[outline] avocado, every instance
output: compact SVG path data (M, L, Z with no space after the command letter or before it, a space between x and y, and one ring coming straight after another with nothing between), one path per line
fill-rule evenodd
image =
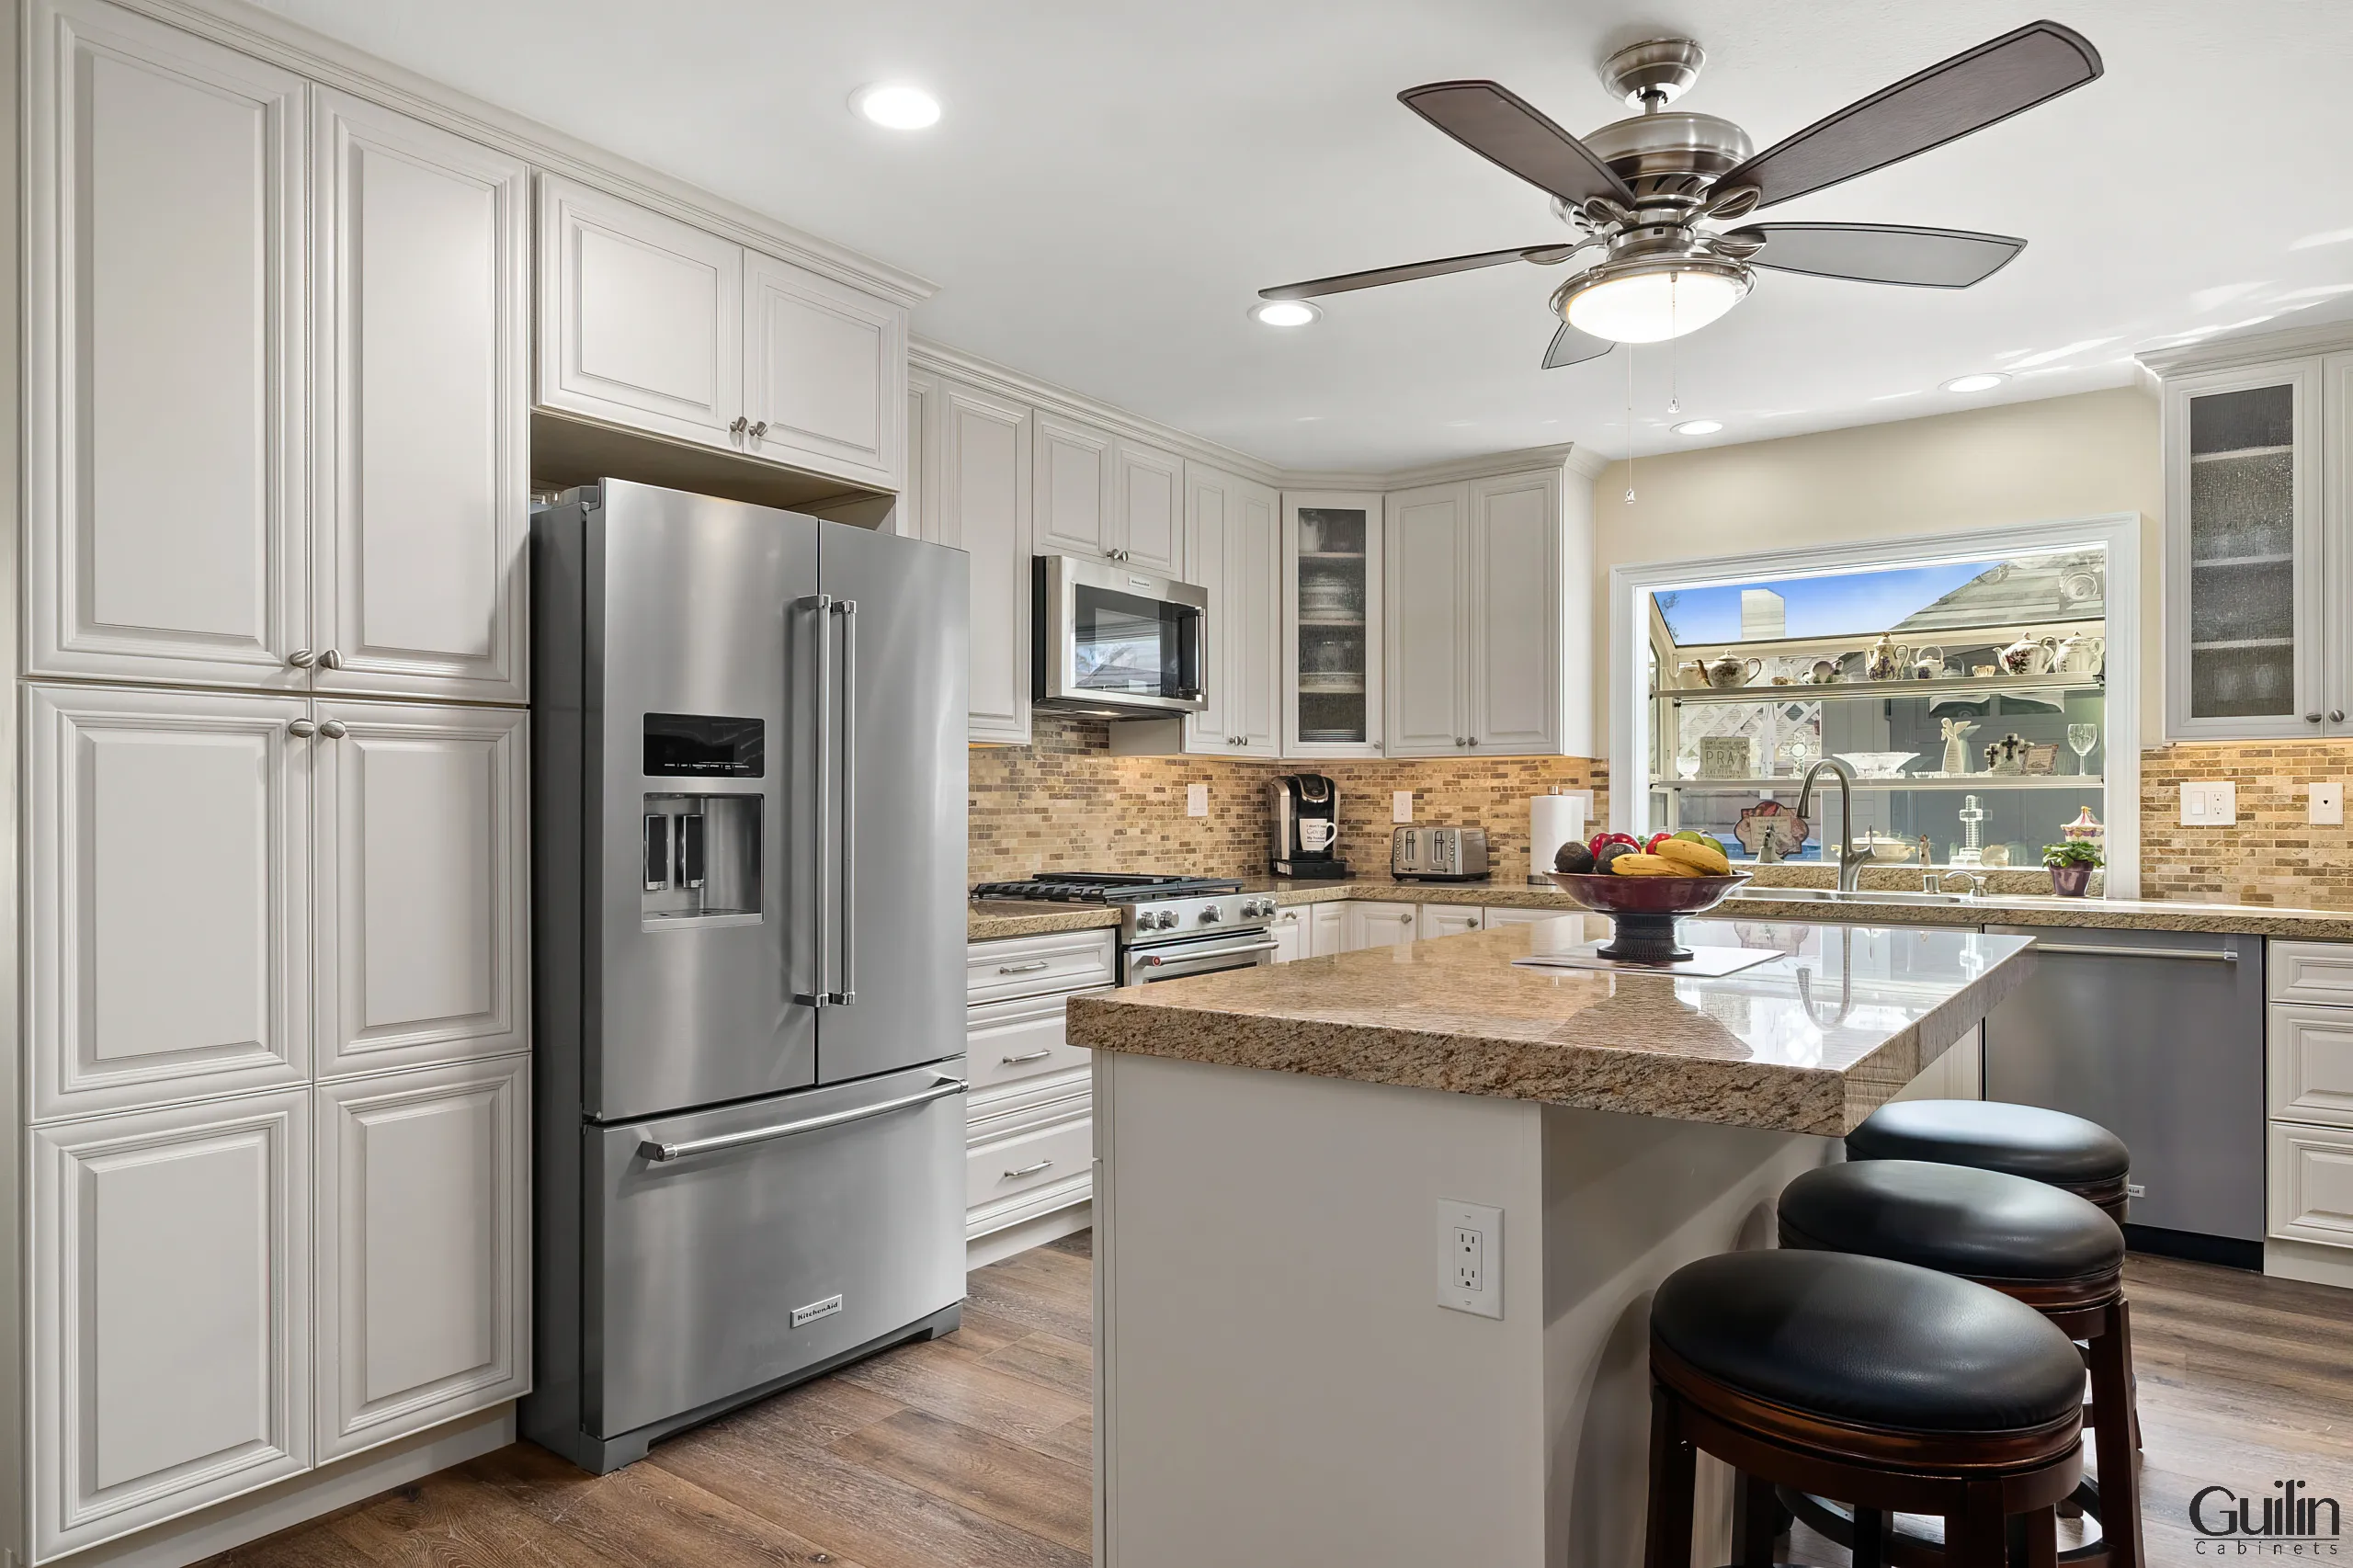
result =
M1596 855L1585 844L1572 841L1562 845L1555 855L1555 870L1567 874L1590 874L1596 868Z

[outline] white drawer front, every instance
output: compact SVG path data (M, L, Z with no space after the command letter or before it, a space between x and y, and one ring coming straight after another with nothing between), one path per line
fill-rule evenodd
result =
M2269 1129L2268 1229L2272 1237L2353 1248L2353 1131L2273 1123Z
M1065 1007L1069 993L1057 993L1050 995L974 1006L968 1009L968 1079L974 1094L1008 1084L1084 1067L1092 1055L1087 1049L1068 1043L1065 1037Z
M2268 991L2271 1001L2353 1007L2353 944L2327 944L2272 940L2268 945Z
M976 1003L1114 984L1114 932L1105 929L972 943L968 946L967 1001Z
M1088 1117L976 1147L968 1152L967 1208L975 1208L1092 1171L1092 1119Z
M1418 936L1424 940L1476 931L1483 928L1483 912L1479 907L1427 903L1419 906Z
M2306 1006L2273 1006L2268 1013L2268 1115L2279 1119L2353 1128L2353 1011Z

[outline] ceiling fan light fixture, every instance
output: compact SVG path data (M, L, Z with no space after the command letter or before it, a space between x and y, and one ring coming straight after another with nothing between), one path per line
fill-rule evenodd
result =
M1307 325L1320 318L1322 312L1319 307L1306 301L1275 301L1262 302L1253 306L1248 312L1251 319L1264 325L1281 328L1293 328Z
M2004 373L1984 372L1961 376L1941 383L1941 390L1951 393L1967 394L1990 391L2005 382L2009 378Z
M859 117L886 129L907 131L926 129L937 123L942 115L938 99L920 87L902 83L875 83L860 87L851 96L851 108Z
M1677 257L1604 264L1564 284L1554 299L1555 308L1570 326L1593 336L1622 343L1654 343L1687 335L1722 318L1750 290L1749 269L1737 263L1698 257Z
M1673 433L1688 437L1702 437L1716 434L1725 429L1723 422L1712 419L1701 418L1683 422L1671 426Z

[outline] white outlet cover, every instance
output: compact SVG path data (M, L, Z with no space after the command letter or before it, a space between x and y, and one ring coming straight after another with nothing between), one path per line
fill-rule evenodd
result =
M2344 822L2344 788L2341 781L2314 781L2308 785L2308 825L2342 825Z
M1392 790L1392 824L1410 824L1413 820L1413 811L1414 794L1412 790Z
M1497 1320L1503 1317L1503 1281L1502 1211L1499 1208L1441 1199L1437 1203L1436 1249L1438 1304L1444 1308Z
M1193 817L1206 817L1209 813L1209 785L1205 782L1196 782L1188 784L1187 792L1188 815Z
M2207 816L2208 825L2234 825L2237 819L2235 802L2235 786L2234 782L2223 781L2207 784L2208 802Z

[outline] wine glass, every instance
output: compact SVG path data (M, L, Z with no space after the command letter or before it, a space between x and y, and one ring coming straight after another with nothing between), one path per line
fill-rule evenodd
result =
M2078 758L2078 775L2087 773L2086 760L2098 743L2098 725L2091 722L2070 723L2066 730L2066 738L2069 745Z

